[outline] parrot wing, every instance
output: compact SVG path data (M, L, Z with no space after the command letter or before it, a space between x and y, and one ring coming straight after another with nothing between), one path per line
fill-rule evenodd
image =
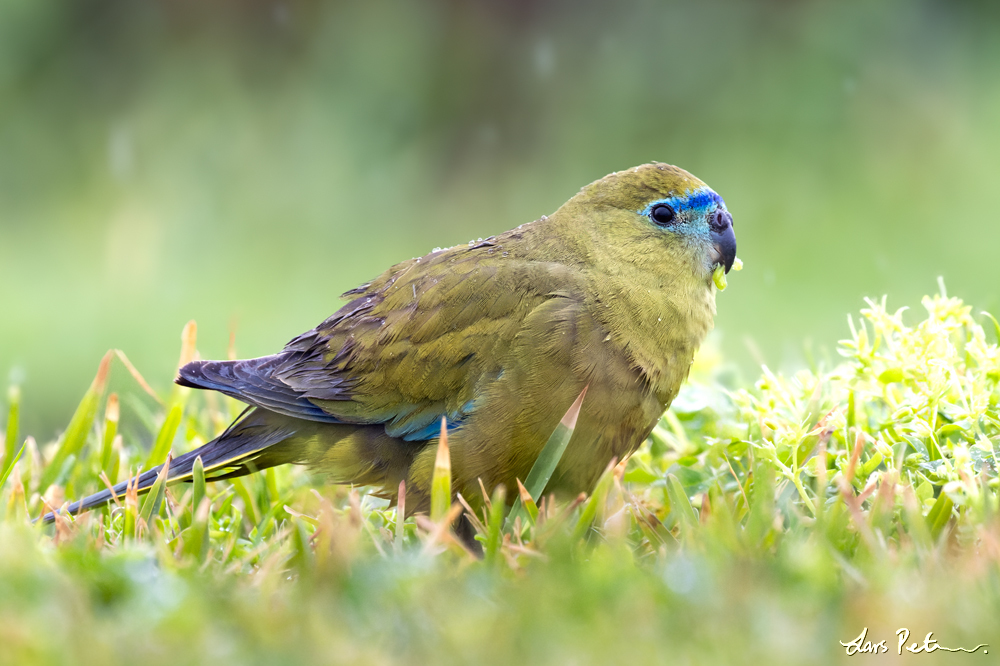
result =
M504 372L505 357L529 313L547 300L581 290L579 272L563 264L507 257L495 238L477 244L440 251L396 265L379 278L343 295L352 300L320 325L294 339L277 355L241 361L196 361L181 368L178 384L216 390L250 404L293 417L322 422L356 424L383 424L388 435L410 441L424 441L437 436L442 416L455 428L474 410L476 397Z

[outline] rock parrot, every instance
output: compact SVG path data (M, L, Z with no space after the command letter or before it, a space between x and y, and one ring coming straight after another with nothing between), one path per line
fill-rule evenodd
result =
M447 421L454 490L470 500L503 483L509 490L525 479L546 442L584 387L588 388L573 435L545 491L568 494L590 491L612 458L623 459L639 447L680 390L696 350L712 326L716 310L713 280L732 267L737 251L732 219L722 198L700 180L676 166L653 163L614 173L586 186L554 213L502 234L404 261L344 295L348 302L317 327L293 339L278 354L249 360L194 361L179 369L178 385L218 391L249 405L244 414L216 439L171 461L170 481L190 480L195 458L201 457L207 479L223 479L286 463L305 464L343 483L377 486L394 500L401 480L406 482L406 513L427 511L441 418ZM109 502L113 494L107 489L68 506L73 514ZM138 476L139 491L154 485L159 466ZM113 487L116 494L125 494L126 482Z

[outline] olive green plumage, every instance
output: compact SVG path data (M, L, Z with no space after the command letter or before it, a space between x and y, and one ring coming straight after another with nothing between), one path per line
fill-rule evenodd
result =
M407 481L407 512L427 510L440 418L448 418L454 490L469 498L480 497L479 480L488 488L525 479L545 442L582 389L589 386L574 434L547 490L568 493L589 491L611 458L622 459L639 447L675 396L716 313L712 269L731 266L736 247L730 217L720 197L680 168L656 163L612 174L587 186L551 215L478 243L450 248L397 264L372 281L344 295L351 301L318 327L293 340L279 355L245 361L195 362L180 370L179 384L220 390L254 407L215 441L172 462L171 479L188 478L195 455L201 456L210 478L237 475L272 465L293 462L308 464L342 482L380 486L392 498L401 480ZM107 491L69 507L74 512L108 501ZM142 476L140 486L151 485L156 469Z

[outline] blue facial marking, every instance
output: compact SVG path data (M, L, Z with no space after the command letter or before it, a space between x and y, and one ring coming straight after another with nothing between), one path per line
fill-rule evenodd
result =
M642 211L637 211L640 215L648 216L655 206L661 204L668 205L678 214L690 211L697 213L716 206L726 207L724 201L717 193L706 187L695 189L688 196L675 196L650 202Z

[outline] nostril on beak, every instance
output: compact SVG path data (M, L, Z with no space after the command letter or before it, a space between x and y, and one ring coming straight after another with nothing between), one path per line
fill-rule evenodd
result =
M710 221L710 225L713 231L718 232L724 231L728 228L732 227L732 215L727 211L719 209L713 214Z

